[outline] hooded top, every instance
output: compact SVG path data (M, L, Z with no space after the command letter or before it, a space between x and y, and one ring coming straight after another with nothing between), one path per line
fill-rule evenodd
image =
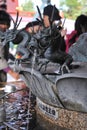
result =
M51 5L46 5L48 6L44 7L43 15L45 15L49 16L50 21L52 17L52 13L53 15L53 19L51 20L55 21L56 20L60 20L61 18L60 14L59 16L59 11L55 6ZM53 11L54 9L54 13Z
M10 15L5 11L4 10L0 10L0 24L5 24L9 26L7 27L10 27L11 19Z

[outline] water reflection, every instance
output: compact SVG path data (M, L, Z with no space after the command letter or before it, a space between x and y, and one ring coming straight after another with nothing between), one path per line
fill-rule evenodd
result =
M16 88L18 91L18 92L10 94L11 95L6 96L5 103L4 102L6 112L6 121L2 123L0 123L0 130L50 130L48 129L57 130L68 130L70 129L62 128L60 127L49 123L45 120L43 120L42 116L38 115L36 115L36 98L31 92L27 86L22 82L21 82L17 84L16 83ZM2 111L2 112L0 111L1 114L3 112L3 108ZM1 115L3 116L5 113L3 114ZM22 91L19 91L20 90Z
M36 123L36 113L35 109L36 101L35 97L32 93L30 94L29 95L30 91L26 85L23 82L21 83L16 86L18 91L19 92L13 93L5 97L4 103L6 112L6 123L2 123L1 122L0 129L1 130L6 130L6 124L7 122L7 126L8 124L9 128L13 128L13 130L30 130L34 128ZM22 91L19 91L20 90Z

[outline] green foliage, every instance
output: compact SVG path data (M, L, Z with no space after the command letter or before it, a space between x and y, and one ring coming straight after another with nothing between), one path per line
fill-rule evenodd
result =
M32 1L33 0L26 0L26 2L25 3L21 5L23 9L23 11L30 11L30 12L34 11L34 5Z
M84 1L83 3L83 0L62 0L60 3L61 9L63 7L67 7L65 8L67 9L63 8L64 14L65 17L71 19L76 19L77 16L83 13L86 14L87 14L87 9L86 11L87 7L86 5L86 8L84 3L87 3L87 1L85 0ZM85 7L85 8L84 9L84 7Z

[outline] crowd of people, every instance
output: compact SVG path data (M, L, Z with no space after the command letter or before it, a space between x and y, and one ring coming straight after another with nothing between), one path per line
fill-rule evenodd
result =
M47 50L44 55L46 58L54 62L60 63L61 65L65 64L69 66L72 62L74 60L70 54L68 53L71 46L76 43L78 39L81 34L86 32L87 30L87 16L83 14L82 14L76 18L75 23L75 28L76 29L72 30L71 34L67 34L67 29L64 29L62 25L62 18L59 11L56 7L57 6L53 5L50 4L45 7L44 6L43 13L43 17L42 19L38 19L37 17L36 21L29 22L26 26L25 24L25 29L30 35L34 35L44 28L48 28L53 25L55 25L57 24L59 32L60 32L60 40L58 39L56 39L55 44L53 43ZM8 64L9 52L9 43L7 44L3 47L1 39L0 40L0 82L6 82L7 80L7 73L8 73L12 76L17 80L20 79L20 75L16 72L11 69ZM10 16L5 9L1 8L3 9L0 8L0 31L4 32L8 29L10 28L11 18ZM16 41L16 45L18 43L19 45L20 41L19 39L17 43ZM13 43L15 44L15 39Z

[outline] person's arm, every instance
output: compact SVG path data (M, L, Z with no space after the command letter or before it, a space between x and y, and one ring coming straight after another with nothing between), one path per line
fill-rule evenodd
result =
M61 32L61 36L64 37L66 36L67 30L68 29L61 29L60 32Z
M19 73L18 73L14 71L8 66L8 67L3 69L4 71L5 72L9 74L16 80L20 79L20 77Z

